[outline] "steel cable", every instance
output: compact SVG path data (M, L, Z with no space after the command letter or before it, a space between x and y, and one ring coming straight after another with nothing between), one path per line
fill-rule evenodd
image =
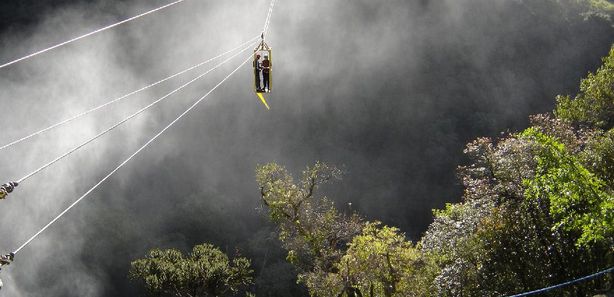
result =
M92 187L84 194L70 205L63 211L46 225L26 241L18 248L13 252L16 254L18 253L38 236L59 219L66 213L81 201L116 172L142 151L166 131L198 105L202 101L206 98L221 85L243 66L252 58L251 55L245 60L235 69L203 96L201 97L175 119L166 126L152 138L126 159L123 162L110 172L102 179Z
M249 40L234 48L209 59L194 65L181 71L145 86L139 89L116 98L103 104L78 114L59 122L15 140L0 147L0 150L5 149L24 141L66 124L112 104L117 103L131 96L160 84L211 62L241 48L247 44L249 44L259 37L259 35Z
M54 45L22 57L6 63L0 65L0 69L1 69L24 60L28 59L46 52L65 45L79 40L95 34L115 27L139 18L150 14L177 4L186 1L184 0L179 0L148 11L124 20L115 23L93 31L60 43Z
M199 79L216 69L220 67L241 53L251 48L256 44L254 43L228 58L210 69L184 84L146 106L110 127L63 154L58 157L26 175L16 182L21 183L70 155L81 148L106 134L133 118L159 103Z

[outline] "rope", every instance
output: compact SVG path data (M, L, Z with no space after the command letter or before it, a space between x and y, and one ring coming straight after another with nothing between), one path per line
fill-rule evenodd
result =
M0 147L0 150L2 150L41 134L68 123L105 107L115 103L119 102L128 97L153 87L185 73L200 67L228 54L252 42L260 36L257 36L232 49L218 55L212 58L202 62L162 79L131 92L98 106L69 118L45 128L13 141Z
M199 79L226 63L241 53L248 49L250 49L256 44L254 43L235 54L203 73L169 93L163 96L117 123L77 146L51 161L44 165L21 178L16 182L21 183L26 180L61 160L88 144L101 137L126 122L140 114L184 88Z
M95 34L112 28L131 21L166 8L185 1L186 0L178 0L176 1L135 16L113 24L107 26L88 33L71 39L38 51L12 61L0 65L0 69L33 57L46 52L79 40Z
M24 243L14 252L16 254L50 226L60 218L83 199L86 197L94 190L122 167L154 141L161 135L195 107L228 79L252 58L251 53L248 58L202 97L196 101L187 109L174 120L171 122L158 133L135 152L131 155L102 179L68 207Z
M270 5L265 22L263 30L263 33L265 36L268 31L268 29L273 10L276 0L271 0Z
M519 297L532 295L545 292L548 291L566 286L576 283L588 280L611 272L614 271L614 267L610 268L602 271L586 276L570 281L566 282L556 285L536 290L510 296L511 297Z

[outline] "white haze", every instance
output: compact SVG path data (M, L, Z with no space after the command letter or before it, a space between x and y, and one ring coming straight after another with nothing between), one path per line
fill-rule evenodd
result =
M267 41L273 48L273 93L268 97L272 110L266 111L252 91L251 69L246 66L189 115L18 254L15 261L0 274L5 286L0 296L131 296L125 284L129 262L154 247L190 248L193 243L212 242L231 252L238 245L249 253L270 248L260 237L268 232L262 220L253 172L256 164L275 161L296 172L317 159L347 166L348 176L334 197L339 202L353 201L353 207L368 218L399 226L416 239L430 219L431 210L460 196L453 169L462 161L462 147L466 139L525 125L528 114L550 110L554 94L576 89L578 79L606 53L613 36L598 38L580 31L555 35L558 22L546 19L536 27L526 27L536 21L514 1L470 0L422 1L394 0L277 0ZM131 91L236 46L260 33L270 3L265 0L240 0L224 1L188 0L176 6L15 65L0 70L0 145ZM167 101L20 185L7 200L0 201L0 253L14 250L228 73L243 59L238 58ZM0 182L19 178L200 73L205 67L61 128L0 152ZM0 61L6 61L169 2L140 0L116 5L122 16L98 10L97 3L53 9L38 26L4 35L0 41ZM542 43L524 46L528 36ZM281 258L269 260L272 268L285 260Z

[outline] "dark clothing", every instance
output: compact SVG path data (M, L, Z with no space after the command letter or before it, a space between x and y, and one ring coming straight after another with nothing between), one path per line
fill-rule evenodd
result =
M264 90L270 91L270 71L271 65L270 60L266 59L262 62L263 86L264 85Z
M255 86L256 90L260 90L261 88L260 75L260 71L256 69L254 73L255 77Z
M266 72L267 73L263 72L263 78L264 90L270 91L270 73Z
M258 58L256 58L253 63L254 72L255 78L255 87L257 91L261 89L262 89L261 84L260 78L260 74L262 70L262 68L261 64L258 60Z
M259 58L254 58L253 64L253 68L259 71L262 70L262 65L260 61L259 62Z
M263 73L269 73L270 71L271 65L270 60L266 59L262 61L262 65L261 63Z

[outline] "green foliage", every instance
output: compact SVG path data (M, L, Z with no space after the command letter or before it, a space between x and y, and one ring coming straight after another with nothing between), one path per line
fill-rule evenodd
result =
M354 237L346 253L335 265L336 273L325 273L321 271L306 275L305 280L312 296L339 296L341 292L348 296L356 295L361 296L408 296L420 288L420 283L416 282L416 262L419 258L419 253L398 229L393 227L383 226L378 222L365 224L362 233Z
M614 127L614 48L612 48L608 56L603 59L603 65L599 68L595 74L589 73L587 77L581 81L579 94L573 99L568 96L557 96L557 106L555 112L558 118L571 121L580 124L588 125L608 130Z
M593 272L598 267L607 267L612 260L612 197L604 181L584 167L583 163L608 155L610 146L601 144L587 145L591 140L606 137L604 133L579 135L571 126L560 120L537 116L532 119L536 126L518 135L511 135L496 142L483 137L467 145L466 153L474 160L474 164L458 169L465 188L463 202L447 204L444 209L434 211L435 219L417 246L412 245L398 229L375 223L364 223L355 215L349 217L340 214L326 197L316 198L313 190L339 176L336 168L320 163L307 169L298 185L282 166L274 164L258 167L257 174L264 203L268 208L270 219L279 226L280 238L288 251L287 260L301 269L299 280L307 286L312 296L498 296L532 290ZM566 294L583 295L604 283L596 281L565 289ZM578 201L582 201L584 207L578 207Z
M608 159L613 150L611 133L598 130L576 130L565 121L544 116L536 116L531 119L535 126L518 135L509 135L495 142L483 137L467 145L466 153L474 162L458 170L465 189L462 202L447 204L444 209L434 211L435 219L417 246L412 245L398 229L375 223L364 223L355 215L349 217L339 214L327 197L315 198L314 189L336 177L336 168L319 163L305 171L298 186L283 167L272 163L258 168L258 178L264 203L268 207L271 220L279 226L280 238L288 250L288 260L301 269L300 281L306 285L313 296L498 296L527 291L555 284L611 266L614 260L612 237L614 203L611 188L602 178L613 175ZM554 293L558 296L583 296L609 283L608 278L579 284Z
M420 256L413 246L397 228L382 225L378 222L366 224L361 234L354 237L346 254L335 266L353 280L354 286L363 292L369 292L369 296L400 296L414 288L413 280L414 264Z
M501 286L516 288L516 280L509 277L506 271L491 269L489 267L502 262L494 262L492 256L499 250L501 239L497 236L505 221L492 219L511 201L517 201L522 193L518 186L524 176L528 176L533 162L529 155L532 149L531 143L515 139L506 139L495 145L489 139L481 138L467 145L466 153L476 161L472 165L460 168L459 173L466 188L462 203L447 204L444 210L434 210L435 218L419 244L424 256L423 263L432 263L431 267L427 266L424 283L430 283L432 288L427 296L496 296L501 295ZM496 273L486 273L494 270ZM488 282L495 282L491 286Z
M296 184L285 168L273 163L257 167L257 180L261 188L263 203L267 207L270 219L279 226L280 239L288 252L287 260L300 269L299 281L307 286L312 296L349 296L408 296L412 290L416 290L415 264L420 254L397 228L383 226L379 223L365 223L355 214L348 216L338 212L331 201L324 197L316 197L315 192L320 186L332 180L340 178L340 171L334 167L319 162L304 171L301 180Z
M173 249L162 250L158 249L151 250L145 258L132 261L129 275L132 280L142 280L151 296L157 296L161 294L180 297L215 296L233 296L240 292L252 283L252 271L250 267L250 260L240 257L230 260L222 251L210 244L196 245L188 256L184 257L180 251Z
M614 129L612 129L607 132L597 131L588 134L584 149L583 151L579 153L579 158L583 165L600 178L608 185L609 189L614 189Z
M346 245L354 236L360 232L362 224L357 216L347 216L336 211L332 202L325 197L315 197L316 190L322 185L341 177L341 173L338 169L322 163L317 163L312 167L306 168L301 179L297 185L286 169L276 164L272 163L263 166L259 166L256 173L257 180L261 188L262 200L269 212L270 219L279 226L279 238L288 252L287 260L295 265L304 272L309 271L315 266L327 271L333 270L333 263L340 258Z
M584 0L587 1L591 8L595 9L596 10L605 12L612 13L614 12L614 4L606 0Z
M462 202L449 204L444 209L434 211L435 219L418 245L423 253L422 263L430 263L423 271L421 283L430 283L432 290L423 296L501 296L530 290L562 282L574 277L588 274L612 264L612 242L603 238L612 237L596 226L611 225L611 197L603 180L583 166L583 162L605 155L608 150L595 147L592 153L586 153L588 133L581 134L563 121L537 115L531 120L536 126L519 135L510 135L497 141L481 138L467 145L466 153L474 162L458 171L466 190ZM583 284L565 289L565 294L584 295L598 286L598 282ZM571 198L600 202L590 204L592 208L568 207L575 201ZM594 191L599 194L595 196L584 195Z
M319 162L304 171L300 180L297 185L285 168L273 163L258 167L256 171L256 178L260 186L262 201L267 208L271 221L278 225L279 238L284 247L288 251L287 260L300 270L299 281L305 283L310 279L318 278L322 282L327 279L326 274L337 272L335 265L343 255L353 237L361 232L362 223L356 215L347 216L338 212L331 201L325 197L316 197L315 192L321 186L333 180L342 178L340 170L334 167Z
M533 129L527 129L521 137L528 138L540 145L540 149L536 155L537 165L534 178L526 180L526 195L528 199L548 198L550 203L550 212L557 222L553 229L562 228L566 231L576 231L582 233L577 244L586 245L590 243L606 241L611 244L614 233L614 195L605 191L605 183L581 165L577 158L569 154L565 149L564 145L558 142L553 138L538 132Z

